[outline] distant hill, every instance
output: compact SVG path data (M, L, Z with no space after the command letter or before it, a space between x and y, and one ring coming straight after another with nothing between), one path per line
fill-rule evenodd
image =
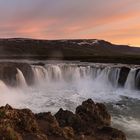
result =
M60 59L73 60L92 61L103 62L101 61L113 62L132 63L140 63L140 48L136 47L132 47L125 45L116 45L106 41L102 40L92 39L62 40L39 40L35 39L17 38L11 38L9 39L0 39L0 58L19 58L49 59ZM124 60L125 58L125 62L123 62Z

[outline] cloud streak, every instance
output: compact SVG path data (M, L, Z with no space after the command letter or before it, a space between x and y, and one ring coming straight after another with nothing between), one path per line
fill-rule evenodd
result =
M0 1L0 37L21 37L42 38L46 39L77 38L97 38L106 39L113 42L117 43L130 44L140 46L140 42L138 38L140 38L140 4L140 0L116 0L118 1L110 0L107 1L103 0L58 0L14 0Z

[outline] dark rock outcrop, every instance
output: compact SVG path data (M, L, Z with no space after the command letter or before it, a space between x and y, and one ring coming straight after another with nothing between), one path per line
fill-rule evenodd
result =
M17 76L18 72L17 69L19 69L23 74L28 85L31 85L34 81L34 74L30 65L26 63L21 63L5 62L1 62L0 65L0 80L1 80L6 84L10 86L16 86L18 85Z
M42 133L39 129L39 127L36 121L36 119L33 113L28 109L20 109L22 110L17 109L13 109L11 106L7 105L5 107L1 107L0 110L0 139L3 140L31 140L29 139L38 140L47 140L47 136Z
M97 126L101 126L99 125L104 126L102 125L109 126L111 123L111 117L106 108L104 104L98 103L95 104L91 99L87 99L89 100L83 102L82 105L78 106L76 109L76 114L78 114L81 118L87 122L87 118L88 120L92 119L90 124L90 122L89 121L89 125L94 122L94 126L96 122Z
M17 85L17 81L16 74L17 76L17 71L16 67L11 66L13 65L6 64L8 65L4 64L0 64L0 80L1 80L6 84L12 86L16 86Z
M55 115L56 118L59 123L60 126L63 127L69 126L73 128L75 132L76 133L80 134L78 133L83 132L86 130L86 125L84 121L80 118L80 116L75 114L71 112L66 110L65 112L63 109L60 109Z
M16 65L14 66L21 70L28 85L32 85L34 82L34 73L30 64L26 63L17 63L13 64Z
M113 128L110 126L111 120L111 118L103 104L96 103L96 104L90 99L86 101L84 101L81 105L76 108L76 112L75 114L69 111L65 111L61 109L57 112L55 116L53 116L50 112L46 113L33 114L29 109L13 109L11 106L7 105L4 107L0 107L0 139L3 140L126 140L125 134L123 132Z
M58 122L54 116L49 112L47 113L40 113L35 115L41 131L49 137L49 138L56 137L68 139L73 139L74 137L73 127L72 129L70 126L64 127L60 127Z
M97 103L95 104L91 99L87 99L89 100L83 102L82 105L81 105L76 108L76 112L75 114L69 111L61 109L55 114L55 116L59 123L61 127L69 126L73 128L75 133L76 134L77 134L79 139L96 140L126 140L126 138L123 132L120 131L111 127L110 128L111 122L111 117L107 111L105 106L103 105L105 104Z
M130 71L130 68L126 67L121 67L121 69L118 81L119 86L123 87L124 86L128 75Z

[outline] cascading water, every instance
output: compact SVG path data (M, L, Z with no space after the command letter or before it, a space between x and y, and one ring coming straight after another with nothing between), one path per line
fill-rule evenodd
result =
M136 70L138 69L134 68L132 69L131 69L129 73L125 84L125 88L131 89L135 89L136 78L135 80Z
M2 81L0 81L0 90L1 88L0 94L1 98L0 99L0 105L4 105L8 103L14 107L19 108L30 108L34 112L43 112L50 111L54 113L60 108L62 108L74 111L74 108L78 105L84 100L91 97L95 101L100 102L104 102L108 107L113 116L113 124L120 128L124 128L123 132L124 131L130 133L130 130L125 130L128 123L131 128L129 121L134 122L139 125L140 119L139 121L140 116L135 114L139 113L140 98L140 94L138 90L136 90L136 86L138 86L140 82L140 74L139 67L135 68L135 66L131 68L129 73L125 82L125 86L120 88L118 83L120 76L121 68L122 66L118 66L111 64L107 64L77 63L67 63L63 62L61 63L44 63L44 66L35 65L31 64L31 69L33 72L34 80L33 84L29 86L27 81L28 79L26 75L26 79L22 69L17 68L17 73L16 77L18 85L18 87L9 87ZM133 130L131 137L128 133L128 140L139 140L140 136L137 132L135 136ZM140 131L138 126L136 131ZM125 119L125 123L120 120L124 120ZM131 111L132 110L135 112L131 113ZM123 117L124 119L119 119ZM118 124L119 121L120 127Z
M69 65L71 66L64 64L66 65L51 65L49 64L44 67L42 66L32 66L33 72L34 70L35 79L38 81L44 80L49 82L54 81L62 81L64 80L65 82L70 81L79 81L83 79L100 80L100 82L104 82L104 84L115 86L117 87L118 83L119 71L121 70L118 68L112 68L108 67L100 69L102 68L98 67L85 66Z
M17 68L17 72L18 72L16 76L17 81L18 85L19 86L23 87L27 87L27 84L23 74L20 69Z
M44 67L40 66L32 66L32 69L34 73L35 83L39 84L40 83L45 80L47 75L46 70Z

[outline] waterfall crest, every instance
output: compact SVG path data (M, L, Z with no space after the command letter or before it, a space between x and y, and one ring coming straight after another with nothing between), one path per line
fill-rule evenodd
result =
M95 65L70 64L65 63L61 64L45 64L44 66L36 65L30 65L33 73L32 77L31 77L30 72L27 71L27 75L32 78L33 80L33 84L39 85L44 84L48 84L52 82L58 83L63 82L69 83L73 82L78 83L81 81L85 80L88 81L88 80L93 82L93 84L97 85L97 84L104 87L111 87L116 88L121 85L120 84L119 82L121 82L120 79L122 80L122 83L125 83L121 86L127 89L139 89L140 83L140 71L138 67L136 68L129 68L118 67L114 65L99 65L93 64ZM17 68L16 67L17 71L16 78L17 82L17 86L27 87L28 85L26 79L27 81L28 77L25 78L23 73L21 69ZM127 69L127 72L126 72L128 75L125 74L125 69ZM10 80L10 76L8 79L8 83ZM13 82L13 79L11 77L11 82ZM130 69L129 73L128 71Z
M103 68L90 66L86 66L68 65L54 65L48 64L50 65L45 65L45 67L41 66L32 66L33 72L34 72L35 80L39 82L46 81L46 82L50 82L55 81L55 82L60 81L71 82L75 81L79 81L83 79L87 79L94 80L100 82L104 82L104 84L112 85L113 87L117 87L118 85L118 80L119 76L120 68L105 67Z

